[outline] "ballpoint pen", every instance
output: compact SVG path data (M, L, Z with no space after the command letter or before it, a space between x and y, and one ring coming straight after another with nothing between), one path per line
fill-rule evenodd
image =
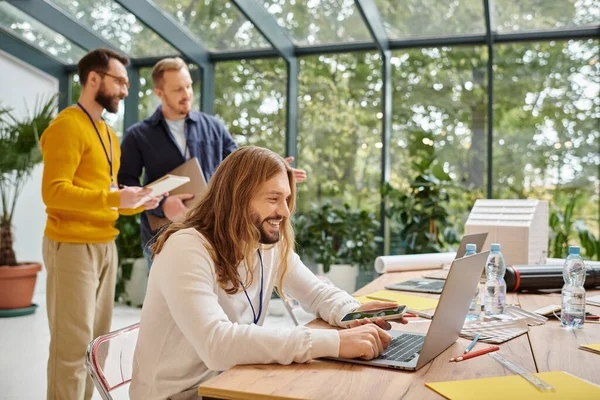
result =
M479 340L480 336L480 334L477 334L473 340L467 347L464 351L464 354L466 354L470 352L475 345L478 340Z
M458 362L472 358L492 352L497 351L501 348L498 346L492 346L487 348L476 351L451 358L450 361L453 361Z

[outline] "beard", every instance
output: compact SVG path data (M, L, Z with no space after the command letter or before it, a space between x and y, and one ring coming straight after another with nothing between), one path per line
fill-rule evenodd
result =
M278 231L272 234L267 232L264 228L264 224L268 222L265 221L272 219L280 219L280 217L275 217L271 216L263 220L261 220L260 216L255 213L251 213L251 219L256 228L259 230L260 234L259 242L262 244L274 244L278 242L280 238L280 232Z
M189 103L183 100L178 102L177 101L173 101L170 99L166 99L165 103L169 108L171 110L179 115L183 116L187 116L191 110L191 106L192 100L190 99Z
M121 96L117 95L112 95L106 92L105 86L103 82L102 84L97 94L96 93L95 101L108 111L108 112L113 113L117 113L118 109L119 101L121 100Z

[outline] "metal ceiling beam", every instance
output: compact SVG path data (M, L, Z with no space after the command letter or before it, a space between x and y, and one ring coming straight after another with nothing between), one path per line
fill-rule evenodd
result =
M186 57L203 68L209 67L210 61L209 53L207 49L187 32L180 27L177 23L156 6L146 0L115 0L126 9L133 14L166 41L179 51Z
M57 8L53 5L43 0L7 0L10 4L34 18L51 29L64 36L71 41L86 50L92 50L98 48L106 48L121 52L110 43L94 33Z
M231 0L242 13L259 31L281 56L289 62L295 55L295 46L285 30L279 26L273 16L257 0Z
M494 43L505 43L528 42L548 40L569 40L594 39L600 38L600 26L593 27L552 31L540 31L494 35L493 39ZM393 39L389 41L390 49L393 50L447 46L453 46L486 45L486 34L471 35L402 40ZM373 42L349 42L350 43L316 45L314 46L296 47L296 57L317 55L372 51L377 51L379 47ZM279 53L273 49L252 49L248 50L217 52L210 53L210 61L217 62L236 61L244 59L259 59L280 57ZM162 58L158 57L133 59L132 63L138 67L152 66ZM74 69L73 65L66 68Z
M355 4L359 11L363 20L381 53L389 50L389 40L379 11L373 0L355 0Z

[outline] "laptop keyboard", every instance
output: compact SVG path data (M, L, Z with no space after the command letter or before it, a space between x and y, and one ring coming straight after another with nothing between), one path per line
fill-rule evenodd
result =
M403 334L394 338L393 338L388 347L382 354L380 357L387 360L402 362L408 362L418 355L425 341L425 336L409 334Z

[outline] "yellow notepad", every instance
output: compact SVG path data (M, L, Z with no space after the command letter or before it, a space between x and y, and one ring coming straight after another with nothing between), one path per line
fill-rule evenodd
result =
M579 349L586 351L587 351L600 355L600 344L584 344L586 345L581 345L580 344Z
M444 397L451 400L477 400L482 399L491 400L524 399L532 400L539 399L572 399L585 400L600 399L600 387L564 372L557 371L534 374L538 377L555 388L555 391L541 391L524 379L517 375L480 379L431 383L426 383L425 385Z
M401 305L406 305L406 307L415 310L426 310L437 307L438 300L424 297L389 291L376 291L378 292L371 293L365 296L356 297L357 300L364 304L375 300L386 301L394 301Z

